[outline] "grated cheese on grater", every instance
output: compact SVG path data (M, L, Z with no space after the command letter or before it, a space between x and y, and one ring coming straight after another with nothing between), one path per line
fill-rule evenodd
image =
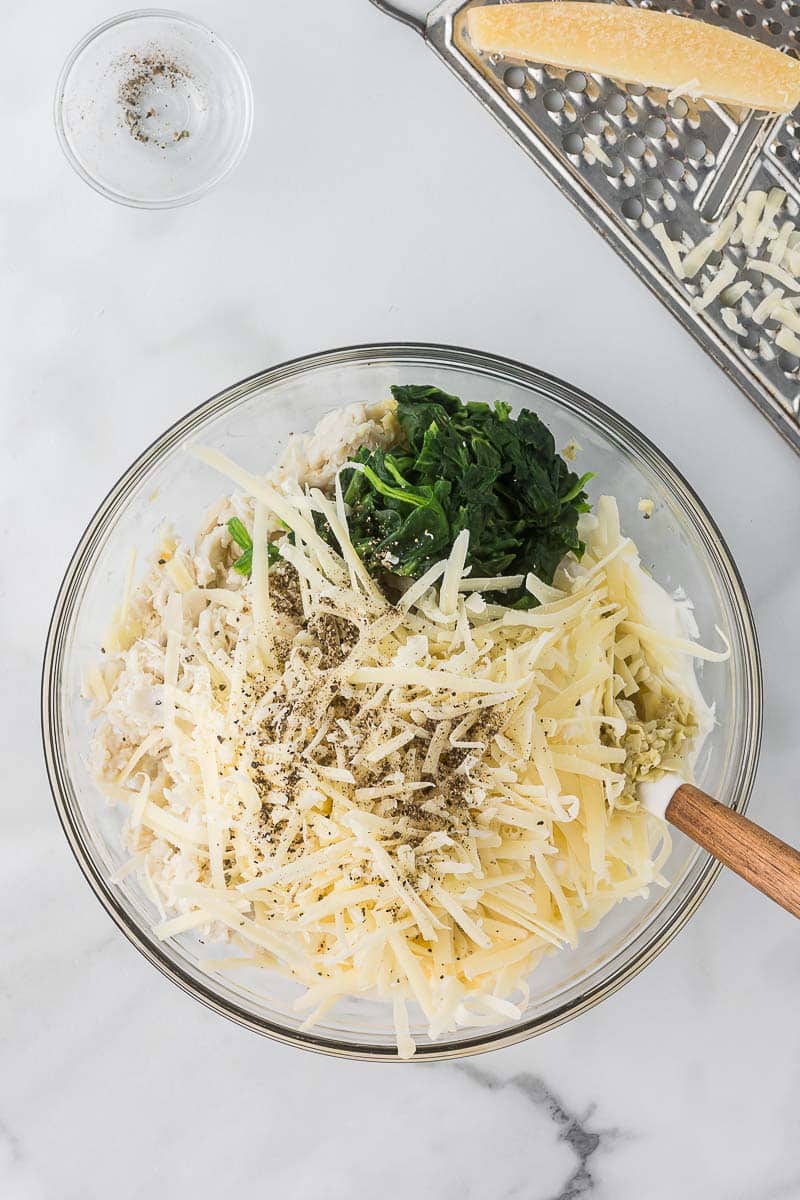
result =
M759 339L759 351L768 358L781 349L798 356L800 323L795 310L800 303L800 260L796 248L800 243L800 232L790 219L775 224L788 197L783 189L773 188L769 193L757 189L750 192L711 234L682 254L683 246L669 237L663 225L654 226L652 231L677 279L691 279L705 266L712 254L733 246L745 246L747 258L739 265L730 258L724 258L705 282L700 293L690 301L694 312L707 311L716 300L720 301L719 316L726 328L741 337L749 334L748 322L757 327L772 323ZM754 288L752 280L735 278L740 270L757 272L766 279L764 296L754 308L747 298ZM768 257L757 257L766 243Z

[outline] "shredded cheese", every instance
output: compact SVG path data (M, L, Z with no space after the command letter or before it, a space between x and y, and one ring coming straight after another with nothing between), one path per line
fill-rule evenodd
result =
M686 277L686 273L680 253L679 245L670 238L662 222L653 226L652 231L664 254L670 267L677 278L682 279Z
M788 289L795 292L800 291L800 284L794 274L768 260L749 258L747 264L749 268L771 277Z
M733 232L738 220L737 214L733 210L723 221L718 228L706 237L687 253L683 260L683 271L686 278L694 277L712 254L721 250L726 246Z
M690 641L681 610L642 569L634 543L621 534L615 501L602 497L596 519L584 519L585 557L565 560L551 586L529 575L526 586L539 604L526 612L484 602L480 594L520 585L519 577L471 580L465 567L469 533L458 534L449 556L391 606L366 573L350 542L341 494L278 487L248 474L214 452L197 453L246 490L220 506L199 552L180 546L129 593L121 617L137 637L121 637L90 692L102 714L91 756L96 777L111 799L128 799L129 871L138 871L158 913L156 936L227 940L235 956L208 969L255 963L288 974L306 989L295 1005L309 1029L346 994L390 1000L400 1056L413 1054L417 1037L516 1019L524 1010L511 999L543 955L573 944L617 902L659 883L668 840L665 827L638 807L634 773L676 768L712 722L692 675L692 657L719 658ZM224 517L231 511L247 515L253 527L253 572L249 582L237 575ZM267 570L266 540L278 520L294 531L279 566ZM651 722L662 749L638 760L625 739L640 743ZM326 516L339 544L334 550L316 532L315 515Z
M726 329L740 337L746 337L751 330L747 322L759 327L774 318L781 328L768 327L758 339L759 351L765 359L772 360L780 348L796 355L800 324L793 310L800 306L800 232L791 220L777 221L788 200L784 189L774 187L768 192L754 188L733 208L713 231L682 256L679 243L669 238L663 225L654 226L652 231L677 279L693 279L713 254L731 246L744 245L747 256L742 267L728 257L715 269L700 293L691 300L691 310L699 314L708 310L715 301L720 300L719 317ZM761 273L764 294L754 306L748 298L755 286L751 279L736 278L741 269Z
M784 326L777 334L775 340L777 345L782 349L793 355L800 357L800 338Z
M741 322L737 316L735 310L731 307L722 307L720 311L721 317L727 328L736 333L744 336L747 332L746 328Z
M753 310L752 319L756 324L763 324L772 314L775 309L781 306L784 294L782 289L777 288L767 294L757 307Z
M696 297L691 304L696 311L701 311L709 306L734 280L737 272L735 264L729 261L725 261L711 281L705 287L700 297Z
M721 296L722 303L727 306L735 306L744 297L753 290L753 286L751 282L745 280L737 282L724 290Z

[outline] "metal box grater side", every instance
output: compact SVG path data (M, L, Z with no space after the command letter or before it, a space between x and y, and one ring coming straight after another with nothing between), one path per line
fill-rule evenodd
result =
M774 346L775 323L754 321L751 314L776 283L759 272L746 270L746 247L729 245L724 253L751 286L744 304L727 312L728 325L719 298L700 311L694 307L723 255L718 251L692 281L676 279L652 230L662 222L674 240L684 235L696 245L749 189L779 187L787 192L783 217L800 227L800 119L754 113L575 71L511 61L476 52L464 34L467 9L487 0L444 0L422 21L381 0L372 0L378 7L417 29L433 49L657 295L795 449L800 453L800 358ZM800 5L788 0L743 0L734 7L719 0L680 0L668 9L652 0L642 0L641 7L702 19L752 37L791 53L800 46Z

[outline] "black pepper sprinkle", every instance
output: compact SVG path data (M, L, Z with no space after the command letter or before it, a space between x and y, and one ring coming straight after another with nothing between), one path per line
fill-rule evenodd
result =
M161 140L152 134L146 123L157 116L157 109L151 104L145 109L145 104L154 91L163 92L166 87L174 90L178 83L191 78L192 73L158 49L146 55L130 54L127 60L128 75L121 81L117 95L126 127L134 140L143 144L153 144L164 150L170 144L187 138L191 135L188 129L174 131L168 140Z

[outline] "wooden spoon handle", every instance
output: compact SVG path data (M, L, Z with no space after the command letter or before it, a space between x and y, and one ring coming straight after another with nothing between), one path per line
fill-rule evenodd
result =
M666 819L724 864L796 917L800 917L800 853L765 830L690 784L685 783L677 788L666 808Z

